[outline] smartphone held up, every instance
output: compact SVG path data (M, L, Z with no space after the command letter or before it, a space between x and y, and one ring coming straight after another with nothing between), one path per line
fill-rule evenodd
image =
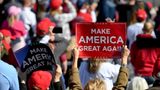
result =
M54 28L53 28L52 32L56 34L61 34L62 32L62 27L56 27Z

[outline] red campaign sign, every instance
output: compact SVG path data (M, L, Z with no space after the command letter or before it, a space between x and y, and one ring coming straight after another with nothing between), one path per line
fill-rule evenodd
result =
M121 55L121 50L124 43L125 45L126 39L126 24L124 23L77 23L76 28L76 42L78 46L81 58L91 58L95 57L110 58L119 58Z

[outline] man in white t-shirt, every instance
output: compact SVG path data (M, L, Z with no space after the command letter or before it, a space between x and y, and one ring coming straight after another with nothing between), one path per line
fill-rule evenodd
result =
M145 21L146 23L147 15L147 14L145 10L143 9L138 9L136 12L136 16L137 22L134 24L128 26L127 31L127 38L129 41L129 49L131 47L132 43L136 40L136 36L139 34L142 34L144 32L142 31ZM155 38L156 37L154 31L153 31L151 35Z

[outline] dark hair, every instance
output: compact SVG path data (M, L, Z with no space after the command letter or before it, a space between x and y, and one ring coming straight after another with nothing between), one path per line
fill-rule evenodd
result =
M142 22L146 19L143 19L138 17L136 18L137 22Z

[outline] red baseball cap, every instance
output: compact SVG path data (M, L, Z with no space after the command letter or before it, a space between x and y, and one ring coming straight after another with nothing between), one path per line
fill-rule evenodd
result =
M41 90L47 90L47 88L49 88L52 78L52 74L50 72L46 71L38 70L40 71L36 71L32 73L28 81L29 90L32 90L33 87L36 87L40 89Z
M37 35L41 35L39 36L44 35L46 35L49 31L49 27L51 26L55 27L55 23L50 21L50 19L49 18L45 18L41 20L37 25Z
M3 35L5 37L9 36L10 37L12 38L10 39L15 39L14 35L13 37L12 35L10 31L11 30L5 29L1 29L0 31Z
M136 11L136 15L138 19L143 21L144 20L147 18L147 14L145 10L143 9L139 9Z
M78 17L80 17L81 18L83 22L92 22L92 19L90 14L88 13L80 13L82 12L78 13Z
M54 9L54 10L59 8L62 4L63 3L62 0L51 0L50 5L51 8Z

